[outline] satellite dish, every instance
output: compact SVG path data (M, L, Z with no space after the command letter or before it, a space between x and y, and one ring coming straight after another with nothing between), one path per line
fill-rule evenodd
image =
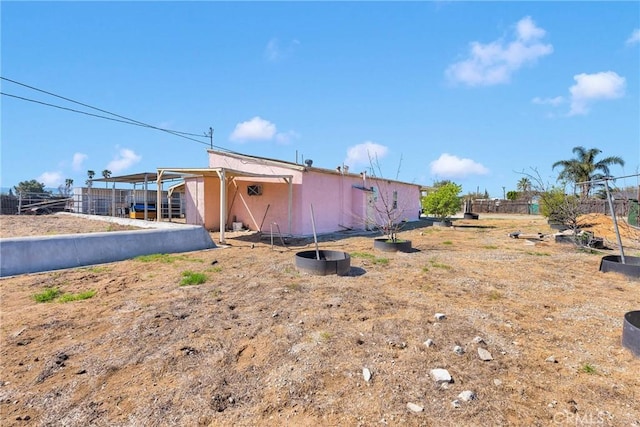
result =
M313 163L313 160L312 159L308 159L304 161L306 162L304 163L308 166L306 167L311 167Z

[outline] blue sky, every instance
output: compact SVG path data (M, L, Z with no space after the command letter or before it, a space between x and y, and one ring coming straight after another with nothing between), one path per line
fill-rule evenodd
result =
M426 185L445 178L463 185L463 193L486 189L493 198L514 189L523 172L537 171L546 182L553 183L558 171L550 170L554 161L572 158L575 145L600 148L605 156L615 155L624 158L626 167L613 166L616 177L640 172L640 2L15 2L0 2L1 24L1 138L1 187L11 187L24 180L35 179L55 188L71 177L76 185L85 183L87 170L111 170L114 175L153 171L160 167L206 167L209 138L202 137L212 126L215 146L243 153L292 161L312 158L315 166L329 168L347 164L354 173L370 168L369 156L376 156L383 176ZM162 131L89 116L31 102L19 97L102 115L106 114L24 86L29 86L155 127L194 134L186 139ZM620 186L637 185L636 177L617 182Z

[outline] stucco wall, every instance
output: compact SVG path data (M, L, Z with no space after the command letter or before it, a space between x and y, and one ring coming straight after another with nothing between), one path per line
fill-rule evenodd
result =
M187 224L198 225L205 225L204 216L204 210L205 206L204 199L204 178L185 178L185 220Z
M262 182L252 179L247 180L236 178L228 191L228 201L230 208L230 212L228 225L230 228L232 221L241 222L251 230L261 230L265 232L269 230L272 223L277 223L282 233L288 233L288 208L289 186L283 179L278 182ZM261 185L262 195L248 195L248 185Z

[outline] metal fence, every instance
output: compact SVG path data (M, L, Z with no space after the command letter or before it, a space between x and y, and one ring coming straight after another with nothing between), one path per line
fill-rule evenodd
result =
M145 209L147 213L147 219L155 219L159 210L161 218L183 218L185 213L184 198L184 193L174 192L169 199L167 191L162 192L160 210L157 209L157 192L153 190L110 189L78 187L69 195L54 195L50 193L28 193L6 194L0 195L0 212L4 215L14 215L19 214L36 215L60 212L69 212L93 215L125 217L144 219Z

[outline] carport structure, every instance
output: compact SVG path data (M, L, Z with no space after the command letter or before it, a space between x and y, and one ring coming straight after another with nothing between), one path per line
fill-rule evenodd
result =
M112 211L111 216L116 216L116 205L115 201L116 197L115 184L120 183L132 184L135 192L136 186L142 184L144 197L144 219L148 220L148 198L147 196L149 183L150 184L157 182L158 174L154 172L142 172L133 174L117 176L105 178L98 178L90 180L93 182L99 182L112 183ZM183 179L183 175L179 174L168 174L164 176L165 181L174 181ZM162 191L158 186L158 194L156 208L160 213ZM157 215L157 217L161 217L161 215Z
M256 179L268 182L279 182L281 180L288 185L287 216L287 225L288 233L291 234L292 230L293 186L293 175L283 174L265 174L220 167L212 168L158 168L156 176L156 181L158 189L158 206L160 203L163 182L176 175L182 176L184 180L195 179L219 179L219 242L225 244L225 230L228 219L228 187L238 178ZM256 228L260 231L263 224L258 222L254 214L245 202L246 210Z

